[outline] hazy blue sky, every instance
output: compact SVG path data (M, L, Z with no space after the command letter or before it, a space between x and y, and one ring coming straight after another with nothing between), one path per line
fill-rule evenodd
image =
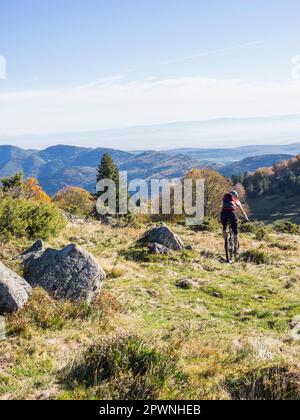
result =
M300 0L157 0L0 0L0 54L6 58L7 78L0 81L0 136L28 133L43 133L120 127L145 124L224 117L240 117L300 113L299 81L292 79L292 57L300 54Z

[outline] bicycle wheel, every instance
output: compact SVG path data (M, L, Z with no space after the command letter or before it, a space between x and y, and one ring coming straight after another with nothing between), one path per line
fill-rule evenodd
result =
M238 241L236 246L234 250L235 260L237 262L241 261L240 260L240 245L239 241Z
M229 233L229 262L231 263L233 260L234 254L235 256L234 251L234 244L233 233L231 228L230 226Z
M232 231L230 226L228 224L226 232L227 233L225 243L225 249L226 259L227 263L232 263L233 257L233 251L234 253L233 246Z
M228 243L229 243L228 239L228 235L225 241L225 251L226 259L227 263L230 263L229 248Z

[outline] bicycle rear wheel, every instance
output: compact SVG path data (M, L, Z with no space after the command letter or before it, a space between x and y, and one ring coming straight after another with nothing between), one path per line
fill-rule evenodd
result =
M233 259L234 251L233 237L231 228L228 224L226 232L227 233L225 241L225 249L226 259L227 263L232 263Z
M229 247L228 235L225 241L225 251L226 259L227 263L230 263Z
M238 240L236 247L234 251L235 259L236 262L239 262L240 260L240 244Z
M234 245L233 232L230 226L229 233L229 261L230 263L233 262L234 254L235 254L234 249Z

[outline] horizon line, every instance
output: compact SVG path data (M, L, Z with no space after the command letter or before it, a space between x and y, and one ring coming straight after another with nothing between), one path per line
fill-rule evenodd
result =
M295 114L289 114L269 115L253 117L216 117L207 119L193 120L181 120L150 124L130 125L117 128L110 128L98 129L88 130L90 129L75 131L49 132L50 133L28 133L13 135L14 134L6 135L0 135L0 142L6 138L8 139L21 139L28 136L37 137L46 137L50 136L67 135L94 133L103 133L111 131L115 131L117 132L125 130L144 128L158 127L163 126L170 126L178 124L193 124L200 123L198 124L211 123L221 121L243 121L260 120L290 118L300 117L300 112Z

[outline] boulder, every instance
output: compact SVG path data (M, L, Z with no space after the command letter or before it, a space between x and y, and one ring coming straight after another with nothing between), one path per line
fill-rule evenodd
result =
M28 252L23 254L23 260L25 271L25 279L33 286L38 286L44 288L53 298L70 300L74 302L79 301L84 301L89 303L97 296L101 289L102 282L107 276L95 258L85 250L75 244L71 244L60 250L48 248L47 250L40 249L33 253L30 248Z
M164 246L157 243L149 243L148 246L149 251L154 254L159 254L166 255L172 253L172 251Z
M162 245L170 250L179 251L183 250L184 248L183 242L181 240L178 236L174 234L170 228L165 225L163 225L155 228L149 232L147 234L145 238L143 239L145 240L149 243L156 243Z
M24 279L0 262L0 315L13 312L21 309L27 301L31 294L32 290L30 286Z
M23 261L27 259L32 255L34 255L38 253L39 252L44 251L44 244L42 240L37 240L34 244L19 256L15 258L21 261Z

